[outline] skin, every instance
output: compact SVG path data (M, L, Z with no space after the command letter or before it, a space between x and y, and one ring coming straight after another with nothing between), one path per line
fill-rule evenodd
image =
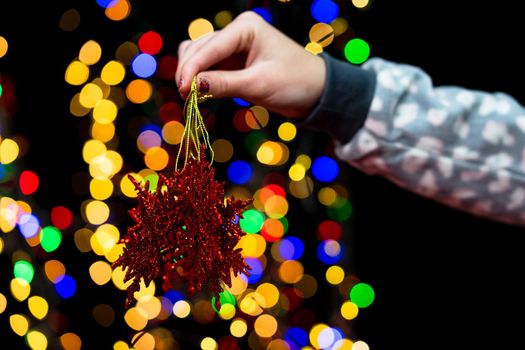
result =
M231 23L221 30L206 35L194 41L185 40L178 47L178 65L175 76L182 97L186 98L191 86L192 78L197 74L197 85L200 92L211 94L215 98L238 97L255 104L263 106L269 110L287 117L304 118L318 102L322 94L326 80L325 61L320 57L312 54L297 43L269 24L255 12L247 11L237 16Z

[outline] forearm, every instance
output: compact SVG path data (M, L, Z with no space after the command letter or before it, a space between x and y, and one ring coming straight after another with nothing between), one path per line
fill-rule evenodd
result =
M500 93L493 94L454 87L433 87L431 79L422 71L415 67L393 63L379 59L372 59L362 66L364 70L375 73L377 80L373 98L365 121L350 140L339 137L336 152L339 157L367 173L380 175L409 190L464 211L495 220L525 226L525 160L525 110L510 96Z

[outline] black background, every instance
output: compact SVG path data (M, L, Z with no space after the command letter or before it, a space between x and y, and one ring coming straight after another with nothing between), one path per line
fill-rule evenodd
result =
M525 233L523 229L471 216L412 194L379 177L368 176L340 162L354 210L347 234L352 236L352 267L359 278L374 287L377 298L372 306L361 311L353 326L358 337L368 343L371 349L517 349L522 347L523 317L525 288L521 286L525 264ZM31 144L28 152L21 166L34 169L42 176L42 186L35 198L36 205L43 209L66 204L79 211L79 197L70 190L71 175L85 166L79 155L83 141L78 119L69 114L69 102L74 90L64 83L63 75L68 63L77 55L80 45L88 39L96 39L104 47L115 47L139 31L156 30L167 39L163 51L175 53L179 42L187 37L186 26L196 17L212 18L219 10L228 9L235 13L256 4L228 1L157 1L134 2L131 19L117 23L109 22L94 1L61 1L0 5L0 35L7 37L10 44L8 56L0 59L0 74L8 72L16 83L17 110L10 122L13 132L25 135ZM491 92L504 91L524 102L521 14L514 2L436 1L399 1L375 0L367 11L353 9L348 1L338 1L353 30L371 45L371 55L419 66L429 73L436 85L457 85ZM95 287L86 272L92 260L76 252L73 244L70 251L63 249L57 258L72 262L66 265L84 272L85 281L80 280L78 293L74 301L56 302L68 320L66 329L74 331L81 336L86 349L110 349L111 339L126 338L127 329L121 325L103 329L92 320L90 311L96 301L115 305L117 324L121 319L123 295L112 287ZM275 1L261 2L274 12L274 25L302 44L306 43L309 27L314 23L309 13L310 1L292 1L286 4ZM227 327L218 323L199 331L196 325L179 323L171 326L182 349L194 349L199 334L228 334ZM74 6L82 15L80 28L71 33L59 31L58 21L63 12ZM15 312L8 308L0 317L0 339L17 344L23 343L10 329L7 316ZM5 292L11 271L5 253L1 258L0 287ZM322 134L315 139L320 148L316 152L331 152L329 143ZM234 106L225 102L215 107L228 115ZM327 51L342 59L341 47L334 44ZM316 311L321 319L327 311L321 302ZM324 267L319 265L320 277Z

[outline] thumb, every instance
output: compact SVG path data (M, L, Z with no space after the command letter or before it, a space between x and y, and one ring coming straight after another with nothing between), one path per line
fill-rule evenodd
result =
M205 94L211 94L213 98L234 97L238 97L242 98L253 94L249 87L254 85L250 78L250 76L246 69L240 70L220 70L200 72L197 76L197 88L200 93Z

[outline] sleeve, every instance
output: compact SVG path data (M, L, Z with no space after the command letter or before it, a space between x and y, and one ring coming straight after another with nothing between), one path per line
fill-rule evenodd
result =
M324 128L336 139L336 153L338 157L368 174L383 176L401 187L436 201L478 216L510 224L525 226L525 109L512 97L504 93L491 93L452 86L434 87L431 78L418 67L390 62L380 58L372 58L358 68L374 76L370 83L362 85L364 91L374 87L364 112L363 101L352 111L338 105L341 100L351 104L353 98L367 98L352 81L345 82L351 87L343 91L340 87L334 92L330 85L342 83L333 76L344 76L343 69L355 71L358 67L348 64L344 67L333 58L325 56L327 64L327 83L320 103L305 121L305 125L320 125L324 118L332 119L332 110L338 108L345 113L347 126L337 125L337 120L323 123Z

